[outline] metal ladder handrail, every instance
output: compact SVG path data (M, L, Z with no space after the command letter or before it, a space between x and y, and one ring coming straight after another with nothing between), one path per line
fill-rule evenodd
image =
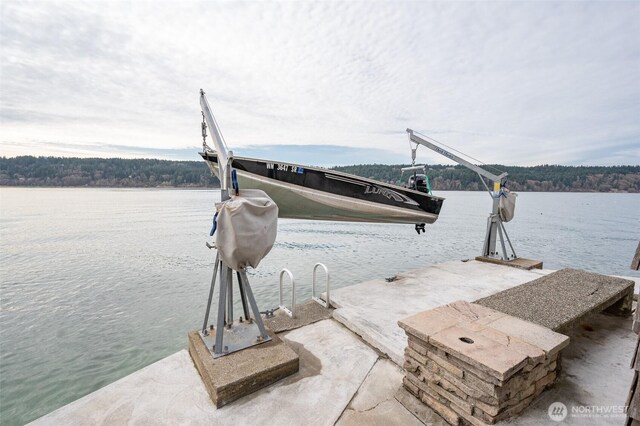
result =
M295 287L295 281L292 273L288 269L284 268L280 271L279 282L279 308L286 313L289 317L294 318L295 316L296 296ZM289 276L291 283L292 287L291 308L292 309L288 309L284 304L283 299L283 279L285 273Z
M318 303L326 308L330 308L330 274L328 269L325 264L320 263L316 263L313 268L312 279L312 299ZM316 276L316 272L318 267L322 267L324 269L326 276L326 301L323 301L320 297L316 297L315 292Z

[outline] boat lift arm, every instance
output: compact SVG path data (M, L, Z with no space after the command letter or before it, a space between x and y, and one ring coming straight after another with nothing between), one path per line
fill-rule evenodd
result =
M508 173L503 173L499 175L495 175L476 165L442 148L429 141L417 136L412 129L405 129L409 135L410 141L424 146L466 167L480 175L489 179L494 183L498 182L502 186L506 180Z
M419 136L411 129L406 129L410 142L424 146L464 166L478 174L493 200L493 207L487 222L487 227L482 256L486 257L495 258L501 257L504 260L515 260L517 256L509 238L499 212L502 189L507 179L508 173L504 172L498 176L462 158L427 140ZM487 187L483 177L493 181L493 191ZM498 252L496 248L496 237L499 237L501 243L502 253ZM506 248L505 239L511 249L509 253ZM415 158L415 149L412 154Z
M202 126L203 148L206 152L206 128L209 127L214 147L219 159L218 163L221 188L221 201L229 200L229 191L231 187L231 166L233 159L233 152L228 150L226 144L219 127L213 115L204 91L200 88L200 104L202 109L203 121Z

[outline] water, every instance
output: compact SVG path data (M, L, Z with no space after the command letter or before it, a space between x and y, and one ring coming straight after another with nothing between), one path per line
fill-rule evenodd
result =
M214 203L220 192L201 190L97 189L37 189L1 188L0 193L0 300L0 424L20 424L32 420L187 346L186 332L201 326L215 252L206 248ZM487 215L492 204L487 194L479 192L441 192L446 198L440 219L419 237L410 225L382 225L280 220L276 245L257 270L248 274L261 309L277 306L277 279L280 268L288 267L298 280L298 300L309 298L312 265L323 261L333 273L332 288L336 288L448 260L472 258L481 251ZM632 194L520 193L514 220L507 225L518 255L543 260L546 268L576 267L597 272L639 277L629 267L640 233L640 196Z

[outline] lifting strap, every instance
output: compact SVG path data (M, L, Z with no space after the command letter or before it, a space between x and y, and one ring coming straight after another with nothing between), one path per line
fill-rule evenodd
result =
M213 217L213 221L212 228L209 235L212 236L213 236L216 231L217 227L217 219L218 213L217 211Z
M233 169L231 173L232 184L233 188L235 191L235 195L238 195L239 193L239 187L237 179L237 174L235 169Z
M239 187L237 179L237 174L235 169L233 169L231 173L232 184L233 190L234 188L235 195L239 195ZM213 236L216 231L217 227L217 220L218 212L216 212L213 218L212 228L209 235Z

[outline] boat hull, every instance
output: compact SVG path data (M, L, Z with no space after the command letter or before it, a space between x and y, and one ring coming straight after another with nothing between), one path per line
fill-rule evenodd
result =
M279 217L300 219L384 223L433 223L437 218L444 199L420 192L330 170L279 162L240 157L234 157L232 165L236 171L240 188L260 189L267 193L279 207ZM218 176L217 155L213 152L200 153L214 175Z

